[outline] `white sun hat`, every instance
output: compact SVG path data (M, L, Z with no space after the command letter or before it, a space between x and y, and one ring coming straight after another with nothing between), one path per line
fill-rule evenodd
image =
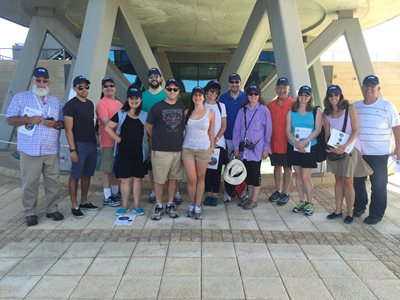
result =
M238 185L242 183L246 178L247 176L247 172L245 166L241 160L237 159L233 159L233 160L229 162L226 166L224 173L224 180L228 183L232 185Z

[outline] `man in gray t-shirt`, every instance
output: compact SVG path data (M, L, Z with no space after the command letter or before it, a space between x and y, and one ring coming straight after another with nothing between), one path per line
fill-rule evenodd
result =
M162 202L163 185L168 181L168 202L166 205L166 211L172 219L179 216L176 211L173 201L177 180L181 179L183 171L181 160L181 155L183 138L185 106L180 102L176 102L180 89L176 80L171 79L166 81L166 89L167 98L163 101L156 103L149 112L146 126L152 150L151 158L153 167L154 185L156 196L156 203L155 211L152 217L153 220L160 220L161 216L164 212Z

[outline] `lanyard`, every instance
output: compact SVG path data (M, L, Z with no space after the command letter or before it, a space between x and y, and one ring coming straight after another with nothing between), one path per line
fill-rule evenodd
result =
M39 109L40 110L43 115L44 113L44 111L41 104L40 103L36 95L35 94L35 99ZM47 115L43 116L45 117L49 117L50 115L51 110L50 103L47 110Z
M248 125L247 126L246 117L247 108L246 105L243 109L244 111L244 115L245 131L244 138L246 139L247 132L251 123L252 122L254 117L257 112L257 108L255 111L252 116Z

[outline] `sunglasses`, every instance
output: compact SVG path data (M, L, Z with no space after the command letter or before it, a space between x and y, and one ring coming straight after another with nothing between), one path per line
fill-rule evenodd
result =
M113 88L116 86L114 84L110 84L108 85L104 85L103 88Z
M148 79L158 79L159 77L159 75L153 74L154 75L150 75L149 74Z
M42 83L47 84L49 80L47 79L41 79L37 78L34 80L38 83Z
M247 95L252 96L259 96L259 93L255 92L251 92Z
M339 93L331 93L331 95L330 93L328 97L330 97L337 96L335 97L339 96Z
M84 86L79 86L76 88L80 91L85 90L83 89L89 90L90 86L88 85Z
M230 84L238 84L241 82L237 80L235 81L231 80L233 81L229 81Z
M176 88L166 87L166 90L169 92L173 92L171 91L175 92L178 92L179 90L179 88Z

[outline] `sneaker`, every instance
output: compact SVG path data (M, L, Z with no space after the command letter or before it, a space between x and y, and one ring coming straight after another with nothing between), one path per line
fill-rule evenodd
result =
M182 200L181 196L179 192L175 192L173 202L177 205L178 205L182 204Z
M125 215L128 211L128 209L126 208L120 208L116 210L115 215L120 216Z
M111 195L110 197L106 198L103 199L103 206L117 207L120 206L120 201L115 201L114 198L113 199Z
M248 200L246 204L242 206L245 210L250 210L256 207L257 207L257 202L255 202L251 200Z
M202 208L199 206L195 206L194 211L194 219L198 220L202 219Z
M151 203L156 203L156 200L155 193L152 192L149 196L148 198L148 202Z
M341 213L337 214L334 212L330 214L327 216L327 219L333 220L334 219L340 218L344 215Z
M303 212L305 216L311 216L313 213L314 205L311 203L306 203L303 208Z
M212 198L213 197L208 196L206 197L205 198L203 202L203 205L206 206L211 206Z
M365 212L365 208L364 210L354 210L353 213L353 217L361 217L361 214L362 216Z
M280 198L282 195L282 193L278 191L276 191L267 199L271 202L277 202Z
M160 206L156 205L155 210L152 216L152 220L160 220L162 215L164 214L164 210L162 206Z
M347 216L346 216L344 220L344 223L349 224L353 223L353 217Z
M77 208L73 208L71 209L72 215L76 218L81 219L79 218L84 218L84 215L78 206Z
M187 211L186 212L186 216L189 217L194 217L195 206L194 204L190 204L188 207Z
M223 201L226 202L231 202L232 200L232 199L225 191L224 194Z
M301 201L292 209L293 212L298 213L303 211L304 207L306 204L305 202Z
M98 210L98 206L93 205L91 202L87 202L85 203L81 203L79 206L80 209L91 210Z
M175 218L179 217L179 214L177 213L175 205L172 203L168 203L166 206L166 212L171 218Z
M122 201L122 196L120 192L119 192L115 194L112 194L110 197L115 201Z
M136 214L136 215L140 215L141 216L145 214L143 209L139 207L138 208L134 208L134 210Z
M278 199L277 204L280 206L286 205L289 201L289 195L285 194L286 193L281 193L281 197ZM273 202L275 201L270 201Z
M381 221L382 220L371 216L369 216L365 218L364 221L365 224L374 225Z
M214 207L218 205L218 198L214 197L209 197L211 198L210 201L210 206L214 206Z
M249 198L245 198L245 199L239 202L238 205L239 207L243 207L251 200Z

